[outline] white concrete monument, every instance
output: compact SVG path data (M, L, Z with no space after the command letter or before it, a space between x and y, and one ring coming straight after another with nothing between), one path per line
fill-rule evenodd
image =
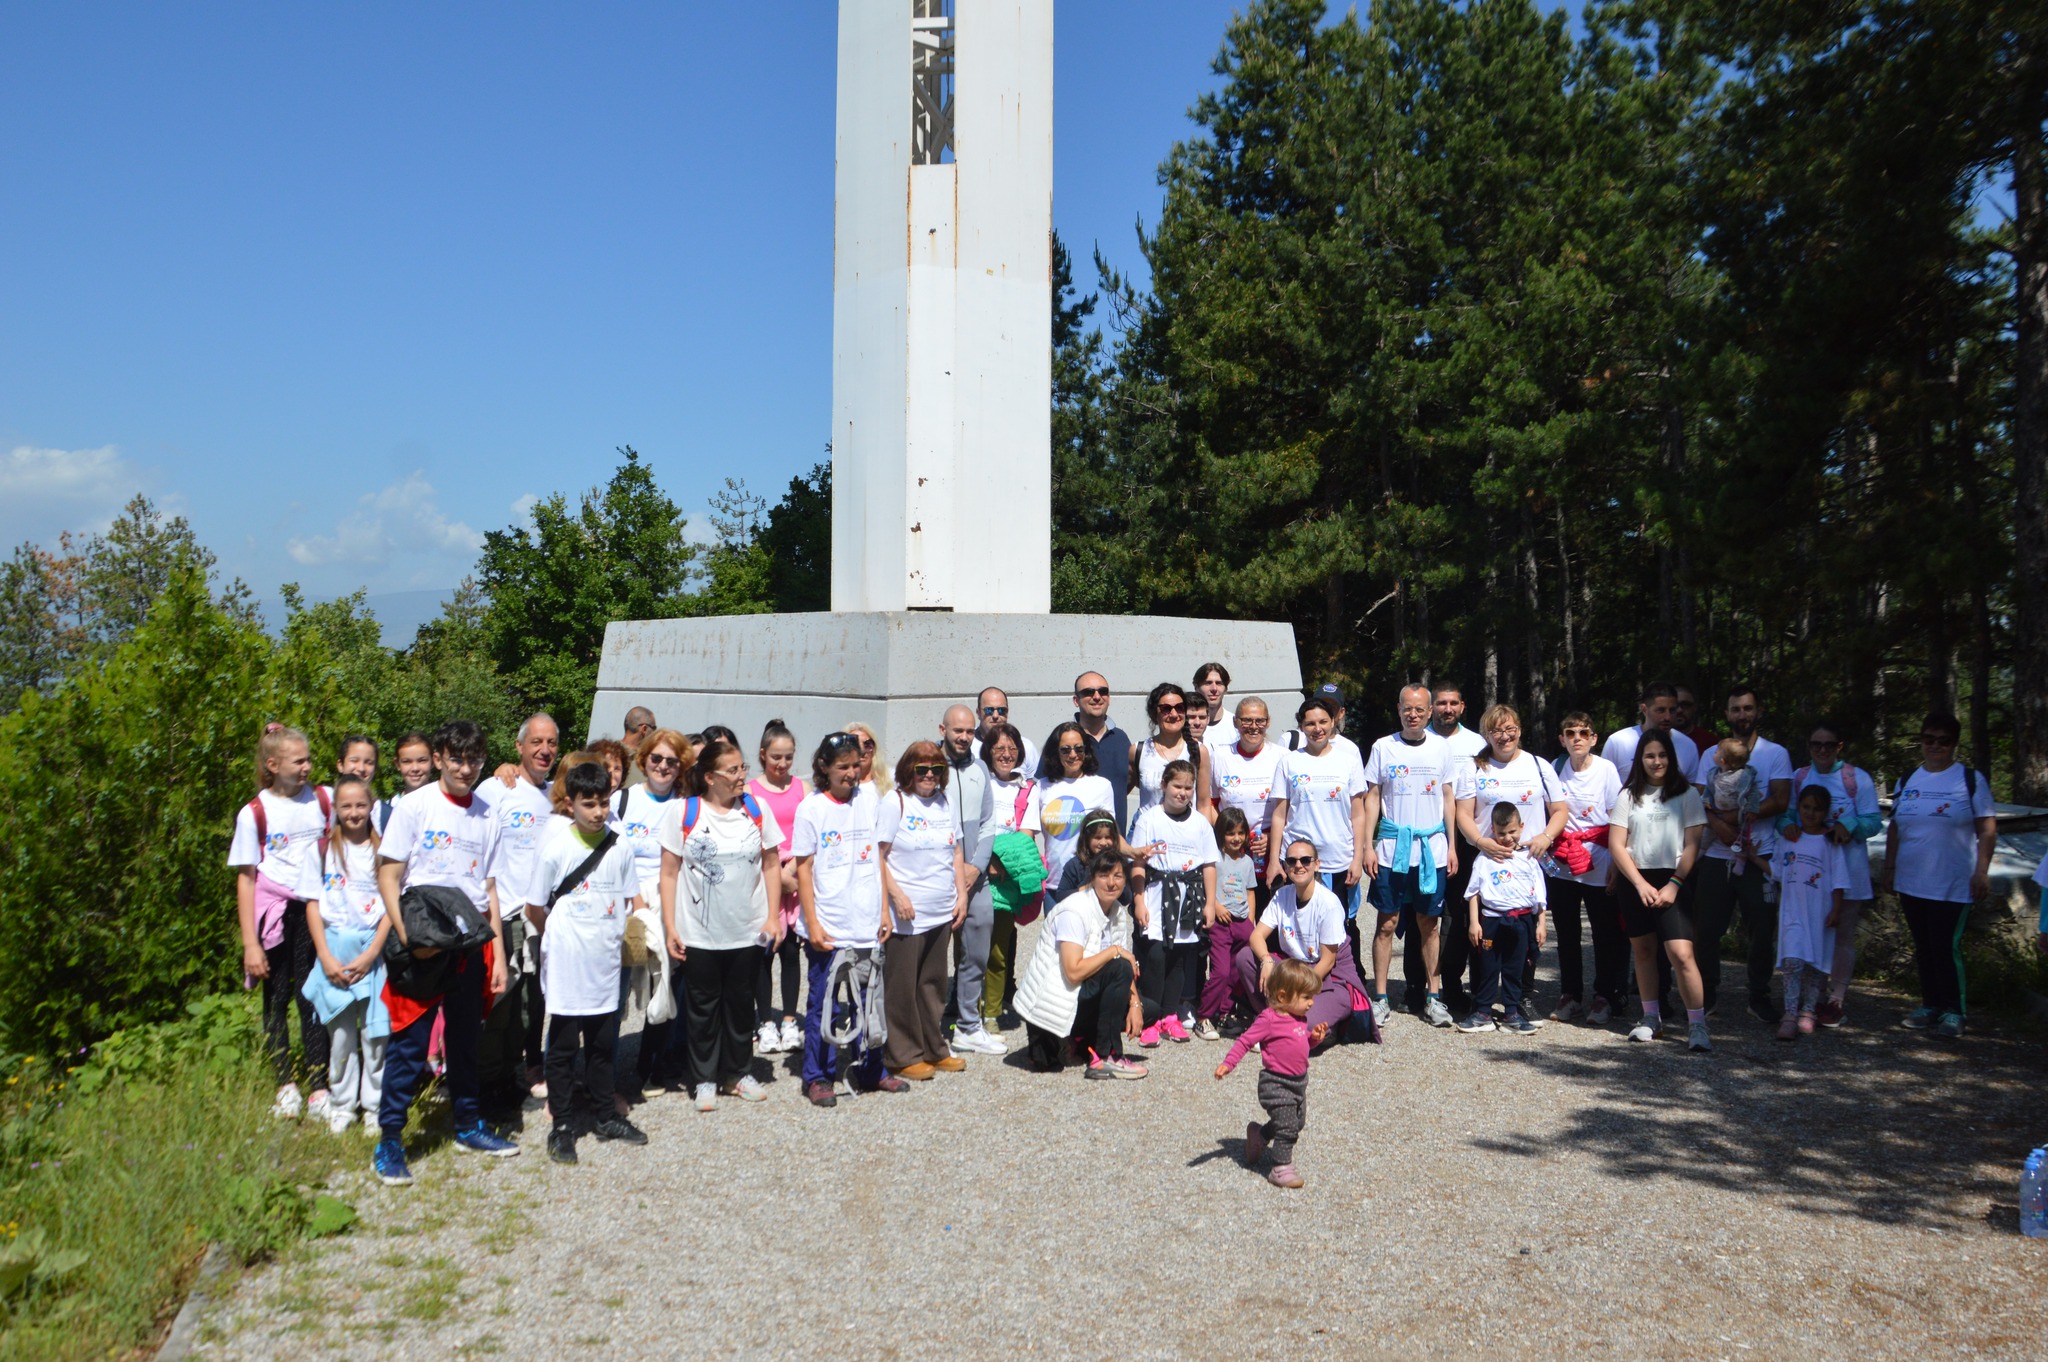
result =
M765 720L780 716L798 732L802 767L816 738L856 720L874 726L891 758L913 738L934 736L944 707L996 684L1009 693L1013 720L1035 743L1071 712L1072 679L1085 669L1104 673L1118 698L1111 713L1135 734L1144 727L1135 699L1161 679L1188 685L1201 662L1224 661L1238 695L1259 694L1287 713L1302 689L1292 630L1286 623L1050 615L1052 47L1053 0L842 0L839 6L834 280L832 612L616 623L607 630L590 732L614 734L627 707L646 704L664 726L691 731L722 721L750 747Z

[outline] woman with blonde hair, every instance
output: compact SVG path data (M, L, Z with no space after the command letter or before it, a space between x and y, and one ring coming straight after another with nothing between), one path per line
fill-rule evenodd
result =
M880 747L878 736L870 726L860 721L846 724L844 730L859 739L860 763L859 788L870 790L879 797L893 789L888 760Z

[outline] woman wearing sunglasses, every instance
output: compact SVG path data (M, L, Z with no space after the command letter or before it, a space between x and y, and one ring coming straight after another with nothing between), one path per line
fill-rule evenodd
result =
M880 798L892 789L889 765L880 748L877 736L869 726L861 722L851 722L844 728L858 740L860 753L859 786Z
M1846 992L1853 975L1856 950L1856 933L1862 912L1873 898L1867 841L1883 829L1875 779L1867 772L1847 762L1840 729L1828 722L1815 727L1808 740L1809 764L1793 773L1792 805L1785 820L1796 825L1798 796L1808 785L1820 785L1830 793L1828 839L1844 847L1849 882L1835 929L1835 948L1830 970L1828 995L1815 1014L1821 1027L1839 1027L1846 1018Z
M884 1064L900 1078L927 1081L937 1072L963 1071L966 1062L950 1052L941 1020L946 1000L948 948L953 932L966 917L971 882L947 789L949 769L936 743L921 739L908 746L895 771L896 790L881 799L877 830L884 893L893 915L892 931L884 949L887 1037Z
M1153 731L1150 739L1133 746L1126 788L1139 794L1139 800L1130 817L1134 825L1137 813L1161 803L1163 774L1167 764L1181 759L1196 767L1197 811L1213 823L1210 760L1204 747L1189 738L1187 726L1189 707L1185 690L1172 683L1160 683L1149 694L1146 707Z
M1067 863L1075 856L1082 822L1089 811L1112 806L1115 795L1110 780L1099 772L1096 754L1079 723L1070 721L1059 724L1047 738L1037 773L1040 783L1041 816L1048 884L1060 884Z
M1952 1039L1964 1034L1967 1005L1960 946L1970 906L1989 892L1988 874L1996 840L1996 818L1989 778L1956 760L1961 722L1950 713L1927 715L1920 732L1921 765L1899 783L1887 837L1882 887L1896 891L1913 939L1923 1002L1901 1024Z
M1317 873L1322 859L1315 844L1301 836L1286 839L1284 853L1272 859L1285 878L1261 914L1248 945L1236 953L1236 967L1242 989L1252 997L1255 1010L1267 1006L1265 987L1272 970L1274 951L1312 966L1321 982L1305 1020L1309 1026L1326 1025L1330 1042L1340 1039L1347 1023L1355 1014L1363 1017L1371 1039L1380 1039L1348 937L1341 903Z
M694 749L680 732L659 728L642 738L635 761L642 780L613 793L611 825L620 841L633 848L644 903L658 909L662 854L659 837L672 797L678 793L683 772L694 756ZM637 1088L643 1092L651 1081L666 1086L681 1083L685 1056L679 1028L669 1021L644 1024L636 1064ZM628 990L644 994L658 974L645 964L627 967ZM676 1012L680 1016L682 997L681 973L667 972Z

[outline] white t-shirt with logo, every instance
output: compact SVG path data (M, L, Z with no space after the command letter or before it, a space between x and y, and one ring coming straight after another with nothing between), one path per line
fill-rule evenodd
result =
M1106 810L1114 817L1114 792L1108 778L1099 774L1044 782L1038 790L1048 883L1056 885L1066 864L1076 854L1081 824L1087 813L1094 810ZM1008 794L1014 817L1015 789Z
M1789 815L1796 819L1798 796L1804 787L1820 786L1830 793L1829 825L1857 817L1876 818L1880 815L1876 782L1869 772L1855 768L1856 789L1853 799L1848 792L1844 772L1850 768L1845 764L1837 764L1833 770L1824 773L1808 769L1802 786L1795 771ZM1869 851L1865 839L1858 837L1845 844L1847 882L1844 899L1854 902L1872 900L1874 892L1869 866Z
M1803 834L1794 840L1780 838L1772 866L1780 885L1780 903L1777 960L1797 960L1827 971L1833 965L1834 931L1826 926L1826 919L1832 911L1834 890L1848 888L1846 849L1823 834Z
M669 801L658 830L659 847L681 857L675 912L676 928L686 947L726 951L755 945L768 918L768 889L763 877L763 848L780 846L781 832L772 810L761 804L758 827L741 802L722 812L704 799L696 800L696 821L685 840L682 823L691 801L680 797Z
M639 877L632 848L621 839L615 842L596 866L548 909L540 946L540 980L549 1013L566 1016L602 1015L618 1009L623 940L633 899L639 892ZM596 847L578 833L571 819L550 819L528 875L530 884L546 884L535 900L541 903Z
M790 851L796 858L814 857L811 866L816 917L837 947L872 947L879 944L880 916L883 910L877 830L879 808L874 791L861 788L844 804L827 792L813 792L798 806ZM808 922L800 914L796 930L808 940Z
M894 882L910 900L914 916L908 925L892 912L891 925L894 934L918 935L949 923L959 898L955 866L958 833L946 790L938 790L930 800L898 789L880 800L876 840L887 847L887 865Z
M1584 833L1609 825L1613 809L1623 787L1620 774L1610 761L1597 754L1590 754L1585 771L1575 771L1567 758L1557 770L1567 809L1566 830ZM1544 864L1545 873L1556 878L1596 886L1605 886L1611 865L1611 856L1607 847L1598 843L1587 843L1586 848L1592 859L1586 873L1574 876L1562 862L1550 857Z
M1474 824L1482 836L1493 837L1493 807L1504 802L1514 804L1521 817L1523 846L1545 830L1549 816L1546 805L1564 799L1564 789L1552 765L1523 750L1504 766L1496 766L1489 756L1483 756L1474 764L1471 797L1475 799Z
M988 780L991 792L993 824L988 832L991 836L1000 831L1039 833L1043 830L1041 799L1042 787L1032 778L1023 774L1021 768L1007 781L998 780L991 772Z
M237 814L227 862L230 867L251 867L295 898L318 902L325 891L318 844L329 828L314 787L306 785L289 801L267 789L257 795L265 812L265 843L258 847L254 812L245 804Z
M1254 836L1268 831L1279 762L1283 750L1270 742L1263 743L1257 752L1248 758L1234 742L1219 746L1212 745L1210 751L1212 798L1219 807L1235 807L1243 813ZM1255 857L1255 868L1263 874L1265 859Z
M508 891L501 896L501 915L509 920L522 917L527 901L544 901L560 878L543 885L532 884L537 855L554 813L548 793L520 774L509 790L499 779L486 779L476 787L474 799L487 807L499 826L499 857L496 876Z
M1313 965L1320 963L1322 948L1326 945L1341 947L1345 941L1343 908L1336 896L1326 887L1316 881L1309 904L1298 905L1293 881L1283 881L1259 918L1259 924L1271 929L1270 944L1290 958Z
M1964 764L1958 761L1937 774L1920 767L1907 777L1893 807L1893 825L1897 830L1892 884L1898 893L1935 901L1971 903L1970 881L1975 871L1977 839L1975 819L1996 815L1990 781L1982 772L1976 774L1974 799L1968 791Z
M1505 915L1522 911L1544 909L1547 905L1547 887L1541 865L1523 848L1504 861L1481 857L1470 876L1467 893L1478 897L1482 914Z
M464 805L446 795L437 781L397 800L380 848L380 859L404 862L400 891L421 885L454 888L466 894L481 914L490 911L486 883L497 878L501 826L483 800L472 795Z
M1134 823L1131 844L1145 854L1145 864L1154 871L1188 872L1219 863L1219 852L1210 822L1192 808L1179 820L1167 814L1162 804L1143 809ZM1150 940L1162 940L1161 902L1164 887L1155 876L1149 876L1144 891L1149 920L1145 932ZM1173 944L1187 944L1201 940L1198 917L1194 926L1178 933Z
M1448 743L1431 733L1411 746L1398 731L1374 741L1365 764L1365 784L1380 788L1380 826L1376 833L1376 853L1383 867L1392 866L1398 841L1387 829L1392 824L1416 829L1444 827L1445 790L1455 785L1457 760ZM1430 834L1428 842L1436 866L1445 867L1448 861L1447 829ZM1420 847L1411 848L1411 868L1420 866Z
M1768 797L1769 783L1776 780L1790 781L1794 771L1787 750L1780 744L1757 736L1754 741L1748 767L1756 774L1759 799ZM1749 830L1758 856L1769 860L1775 853L1778 841L1774 822L1780 815L1752 819ZM1695 786L1710 789L1714 775L1720 768L1718 744L1699 756L1689 776ZM1719 839L1710 823L1703 839L1703 856L1725 861L1733 859L1733 850Z
M633 848L640 881L640 892L648 907L658 906L662 845L659 836L670 806L681 801L681 795L656 796L643 784L627 787L613 795L610 825L621 841ZM543 893L553 888L544 886Z
M368 840L353 844L337 835L330 842L325 864L323 896L319 900L322 923L330 927L353 929L374 929L386 916L376 876L377 854Z
M1318 848L1320 873L1338 873L1348 869L1357 850L1352 815L1354 797L1362 797L1366 785L1363 765L1354 748L1341 747L1333 740L1318 757L1304 749L1283 752L1276 768L1274 800L1285 799L1288 806L1285 835L1288 840L1307 838Z

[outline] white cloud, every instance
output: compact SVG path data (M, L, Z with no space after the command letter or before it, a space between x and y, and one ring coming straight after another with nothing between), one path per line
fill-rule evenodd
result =
M540 497L536 494L529 492L522 495L512 502L510 508L513 524L518 525L530 522L533 508L538 504Z
M466 524L450 519L440 510L435 489L418 470L401 480L362 498L336 525L332 534L293 537L287 546L292 559L305 567L341 564L388 564L391 559L416 554L474 554L482 548L483 536Z
M113 445L75 451L18 444L0 454L0 535L9 544L23 539L52 545L64 531L95 532L103 530L132 496L143 489L143 477Z

